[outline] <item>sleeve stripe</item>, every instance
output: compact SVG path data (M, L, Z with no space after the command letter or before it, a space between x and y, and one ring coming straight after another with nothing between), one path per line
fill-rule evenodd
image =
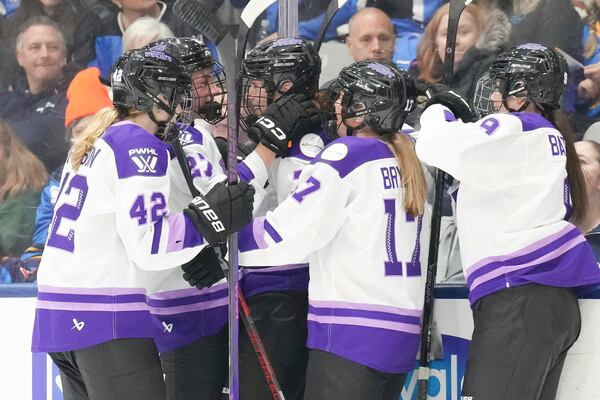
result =
M169 229L167 245L167 249L166 252L168 253L181 250L184 245L185 225L185 221L183 218L183 214L169 215L167 219Z
M255 178L255 176L250 168L243 162L242 162L237 165L237 170L240 177L242 181L249 182Z
M197 246L204 243L203 237L198 230L194 224L187 215L181 214L185 222L185 236L183 240L183 248L187 248Z

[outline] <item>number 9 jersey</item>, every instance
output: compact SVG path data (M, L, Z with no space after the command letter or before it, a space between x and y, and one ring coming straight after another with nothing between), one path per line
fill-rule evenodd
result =
M176 267L192 259L207 244L191 221L182 213L171 214L167 208L170 189L169 170L171 166L168 146L139 126L129 122L120 122L109 127L86 155L77 170L73 170L69 159L64 167L59 194L38 275L38 298L32 348L33 352L52 352L76 350L115 339L153 336L152 325L146 291L155 275L154 271Z
M397 162L386 142L372 138L344 137L329 144L301 173L297 189L273 211L262 218L257 218L239 234L240 265L251 266L298 263L308 256L310 273L307 347L328 352L384 372L403 373L414 368L419 338L419 329L423 298L423 282L421 268L426 265L427 243L429 215L414 217L404 211L401 175Z

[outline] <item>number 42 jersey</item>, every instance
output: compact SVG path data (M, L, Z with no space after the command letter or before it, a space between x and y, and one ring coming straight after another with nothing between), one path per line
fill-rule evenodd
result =
M268 262L282 265L300 262L308 256L310 279L307 347L332 353L375 369L387 372L406 372L414 367L418 343L423 296L422 266L426 265L424 244L429 231L425 223L430 217L414 217L404 211L401 175L397 162L387 144L375 138L346 137L334 141L302 171L297 189L273 211L261 218L256 218L239 235L240 265L259 266Z

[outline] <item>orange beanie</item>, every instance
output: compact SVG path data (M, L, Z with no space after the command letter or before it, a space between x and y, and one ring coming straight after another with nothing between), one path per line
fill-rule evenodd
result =
M68 127L74 121L86 116L93 115L98 111L103 108L112 106L112 102L109 97L107 89L99 82L100 70L94 66L81 71L74 77L69 86L67 92L67 97L68 103L65 114L65 126Z

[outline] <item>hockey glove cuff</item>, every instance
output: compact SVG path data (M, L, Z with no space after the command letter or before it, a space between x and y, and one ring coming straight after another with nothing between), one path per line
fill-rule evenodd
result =
M434 94L426 103L426 108L433 104L441 104L447 107L451 110L455 117L459 118L464 122L473 122L478 120L478 117L472 105L457 92L451 90L449 91L444 91Z

